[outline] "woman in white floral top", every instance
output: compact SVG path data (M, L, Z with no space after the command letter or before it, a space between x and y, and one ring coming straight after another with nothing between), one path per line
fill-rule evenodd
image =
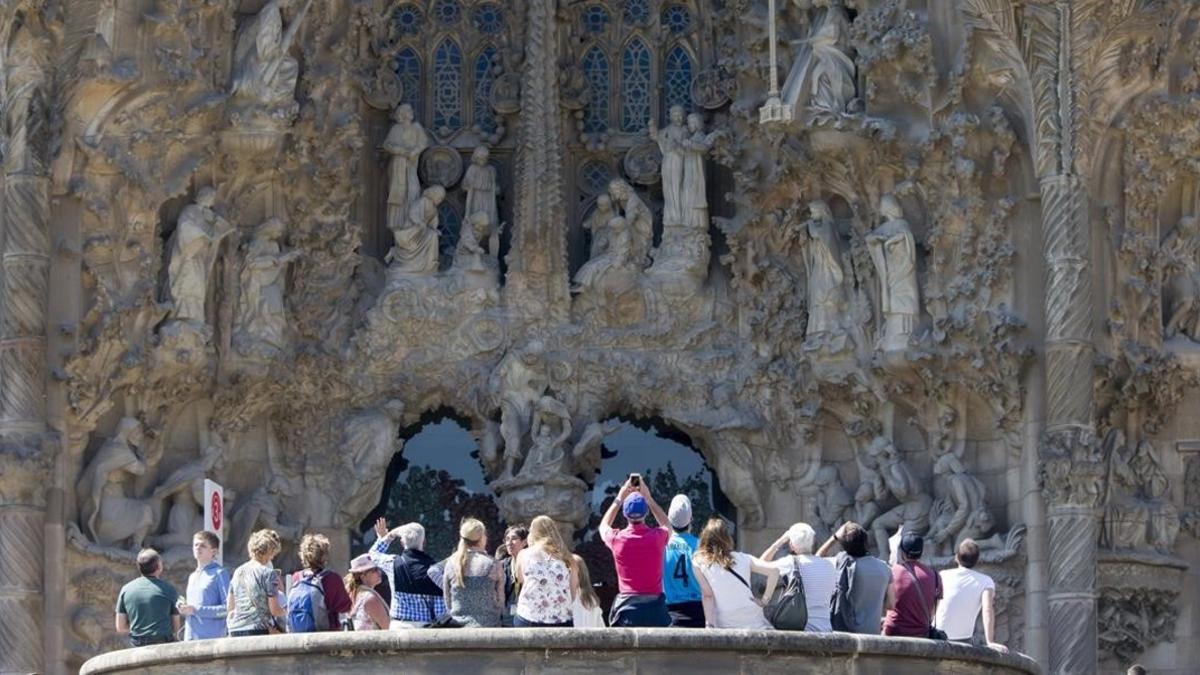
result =
M514 618L514 627L571 627L573 601L578 592L578 573L573 558L567 550L555 522L547 516L539 516L530 523L527 547L519 552L514 566L515 574L521 589Z

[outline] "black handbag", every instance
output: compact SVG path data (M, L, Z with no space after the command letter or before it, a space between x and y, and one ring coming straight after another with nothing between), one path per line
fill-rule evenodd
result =
M834 631L847 632L854 632L857 628L855 610L850 595L850 587L855 571L856 559L849 555L845 555L839 562L839 573L837 585L830 601L830 610L831 626Z
M793 568L786 586L777 589L773 597L764 610L764 615L776 630L797 631L804 631L808 621L808 611L805 592L797 557L792 556Z

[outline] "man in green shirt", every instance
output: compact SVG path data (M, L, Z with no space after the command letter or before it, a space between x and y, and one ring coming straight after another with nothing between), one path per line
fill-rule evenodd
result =
M130 645L134 647L171 642L183 624L177 608L178 593L171 585L160 578L163 570L162 560L158 552L152 549L144 549L137 555L137 564L141 576L125 585L121 590L117 599L115 623L116 632L130 635Z

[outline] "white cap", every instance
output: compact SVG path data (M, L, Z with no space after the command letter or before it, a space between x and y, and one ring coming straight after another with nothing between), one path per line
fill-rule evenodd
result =
M668 520L671 526L676 529L681 529L690 525L692 518L692 505L687 495L680 494L674 496L670 504L668 512Z

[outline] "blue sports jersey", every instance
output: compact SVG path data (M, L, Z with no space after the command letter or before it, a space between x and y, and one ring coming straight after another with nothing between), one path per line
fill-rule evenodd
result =
M663 584L667 605L701 600L701 591L692 571L692 556L698 544L697 537L689 533L673 533L667 544L664 561Z

